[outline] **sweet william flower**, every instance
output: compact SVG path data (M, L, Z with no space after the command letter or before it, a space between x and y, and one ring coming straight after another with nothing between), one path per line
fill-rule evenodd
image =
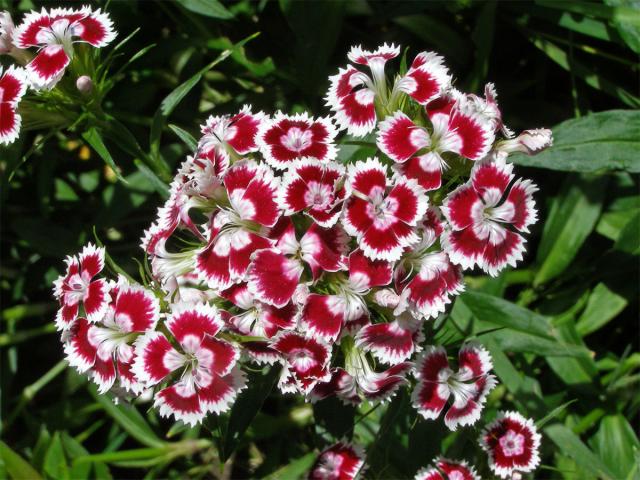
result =
M9 144L14 142L18 137L21 125L21 117L17 110L19 104L27 89L27 79L24 69L19 67L9 66L5 71L0 65L0 144Z
M50 10L43 9L39 12L31 12L26 14L22 22L14 31L13 40L16 46L24 49L34 47L38 49L37 55L26 67L32 85L37 89L50 89L58 82L73 59L74 53L74 43L82 42L97 48L103 47L110 43L116 36L112 22L106 13L85 6L79 9L54 8Z
M387 179L387 169L376 157L363 161L359 161L349 167L349 173L347 182L348 198L345 203L345 208L342 222L347 233L357 238L359 246L368 258L394 261L400 258L405 247L413 246L419 239L414 228L427 211L428 199L423 188L413 180L399 177L393 184Z
M468 465L467 461L454 461L443 458L438 458L433 462L433 466L427 467L419 470L413 480L481 480L481 478L476 472L474 468Z
M81 372L90 371L92 379L99 387L99 392L103 393L110 389L117 377L125 390L138 394L143 390L143 386L135 377L132 371L134 352L132 344L139 335L155 327L159 319L159 302L151 292L138 285L130 285L123 277L110 288L111 302L102 318L97 323L91 323L81 317L72 325L65 342L65 352L70 365L74 366Z
M349 134L359 137L363 137L374 130L377 119L375 102L376 98L385 103L388 99L387 85L384 68L387 61L398 56L400 52L400 48L392 44L388 46L386 43L374 51L363 50L360 46L353 47L348 55L349 60L356 64L370 67L371 77L350 64L346 69L340 68L338 74L330 77L330 87L326 99L327 104L334 113L336 122L340 129L346 129Z
M178 420L194 425L202 420L207 413L212 412L220 413L229 409L238 392L245 386L244 375L236 365L240 353L238 349L228 342L214 337L223 329L224 324L216 308L204 303L173 305L171 314L165 323L174 343L161 331L149 331L135 342L135 358L133 370L138 380L147 386L153 386L165 381L169 384L155 394L154 406L159 408L161 416L173 416Z
M503 155L496 154L488 161L484 161L475 165L471 173L471 179L450 193L444 200L442 210L451 228L442 234L442 243L451 261L467 269L476 265L494 277L508 265L514 266L523 258L525 238L521 234L528 232L528 227L536 222L537 216L533 194L539 189L529 180L518 179L514 181L513 165L506 163Z
M479 440L480 445L488 455L490 469L501 478L508 478L518 474L532 472L540 463L539 452L541 437L531 419L527 419L517 412L499 412L497 418L486 426L480 435Z
M257 135L257 141L261 151L267 163L276 169L286 169L295 161L303 158L314 159L321 162L325 162L336 159L337 149L333 142L337 132L329 117L312 118L306 112L294 115L287 115L278 111L273 118L263 122Z
M454 400L444 417L445 423L449 429L456 430L458 426L474 425L479 419L487 395L497 384L495 377L489 373L492 367L491 357L487 351L479 345L472 343L468 343L460 349L458 356L458 369L455 373L450 367L446 352L443 347L428 346L416 363L415 373L419 381L412 394L412 404L425 419L436 419L441 413L452 395Z
M109 286L106 280L101 278L94 278L103 270L105 249L96 247L92 244L87 244L78 256L69 256L66 260L67 268L66 273L58 278L54 283L54 295L60 303L61 307L58 311L56 318L56 326L61 330L67 330L78 316L80 307L83 306L84 316L89 322L96 322L102 319L110 302L109 291Z
M327 448L321 452L311 469L308 476L309 480L353 480L359 474L363 473L365 465L365 457L364 450L360 447L341 441Z

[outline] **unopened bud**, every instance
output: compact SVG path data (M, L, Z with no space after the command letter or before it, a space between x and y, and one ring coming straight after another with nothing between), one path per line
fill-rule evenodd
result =
M93 87L93 83L90 77L85 75L83 75L78 78L76 82L76 86L79 92L83 94L88 94L92 91Z

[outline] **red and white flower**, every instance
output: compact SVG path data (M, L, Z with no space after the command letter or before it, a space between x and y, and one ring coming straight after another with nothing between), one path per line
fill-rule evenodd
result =
M445 60L434 52L420 52L415 58L410 68L404 76L396 82L394 89L405 93L411 97L417 102L422 105L426 105L431 101L442 96L447 92L451 85L451 77L443 63Z
M311 480L352 480L359 474L363 473L365 457L364 450L360 447L341 441L324 450L319 456L310 471L308 478Z
M443 458L439 458L434 461L432 466L424 468L417 472L417 473L413 480L481 480L481 478L476 472L474 468L468 465L467 461L454 461Z
M215 338L224 325L217 309L207 304L177 304L172 306L172 312L165 325L175 341L176 348L166 335L158 331L149 331L135 342L136 354L133 370L137 378L147 386L152 386L168 380L169 385L156 392L154 406L159 408L161 416L172 416L192 425L201 422L205 415L211 412L220 413L228 410L239 392L245 385L244 375L236 365L240 352L236 347L226 341Z
M394 365L410 358L415 352L420 350L420 344L424 339L421 328L422 324L405 315L399 315L393 321L377 323L364 326L357 334L355 338L357 347L369 352L381 362L390 365Z
M203 159L216 160L218 174L222 176L231 162L231 155L235 161L238 156L257 151L258 147L256 142L259 129L265 118L264 112L252 113L250 105L245 105L236 115L210 116L201 128L202 137L199 142L196 158Z
M274 248L259 250L252 255L251 263L248 273L248 286L250 291L261 301L281 308L290 302L298 286L306 263L310 268L314 279L318 278L323 272L335 272L344 268L344 260L343 256L347 249L348 238L340 226L335 226L330 229L324 229L313 223L298 242L294 227L289 217L284 217L269 236L277 238Z
M73 43L85 43L98 48L103 47L110 43L116 36L112 22L107 14L98 9L94 11L90 7L86 6L77 10L61 8L55 8L48 11L43 8L40 12L31 12L24 16L23 23L14 30L13 39L16 46L20 48L37 47L39 51L35 58L28 64L26 68L33 86L38 89L46 88L50 89L58 82L73 59L74 53Z
M17 112L18 105L26 92L27 88L27 81L24 69L11 65L3 72L2 66L0 66L0 144L7 145L15 141L18 137L21 125L21 116Z
M456 430L458 426L466 426L475 424L479 419L485 401L488 394L497 384L495 377L489 373L492 367L491 355L481 346L473 343L468 343L460 349L458 356L458 369L455 373L450 367L444 347L428 346L425 351L416 363L415 375L419 382L413 391L412 398L413 405L425 419L436 419L445 407L449 399L453 394L453 403L449 408L444 418L445 423L449 429Z
M197 254L195 270L201 280L207 283L210 288L221 290L242 281L249 266L251 255L257 250L272 247L273 241L262 235L263 227L273 227L281 214L275 199L279 182L269 167L252 161L243 160L234 164L225 174L224 183L229 199L229 207L219 210L212 219L209 241Z
M90 371L93 379L99 386L99 390L102 394L111 388L117 376L122 387L138 395L145 388L135 377L131 369L134 357L133 341L141 334L148 330L154 329L159 319L159 302L151 292L138 285L130 285L121 277L117 284L112 285L111 294L113 300L102 319L96 323L91 323L81 316L73 325L65 341L65 352L70 365L74 366L81 372Z
M427 190L437 189L441 186L442 169L448 165L442 155L448 152L452 152L474 161L484 158L488 153L495 139L494 128L489 118L485 117L474 108L474 104L462 96L453 94L448 97L438 98L427 105L426 109L432 124L432 130L417 125L404 113L398 112L380 123L377 139L378 147L388 156L397 163L396 170L402 176L415 179Z
M54 283L54 295L59 301L61 306L56 317L56 325L58 329L67 330L78 316L81 305L88 321L93 323L102 319L105 314L110 300L109 293L109 285L105 279L93 279L104 269L104 259L105 251L103 247L98 248L91 244L87 244L78 256L69 256L65 261L67 265L66 273L58 278Z
M415 232L415 227L427 210L428 199L423 188L411 179L399 178L389 187L386 167L376 158L371 158L364 162L360 161L350 166L347 184L349 196L346 202L342 221L347 233L357 238L360 247L366 256L374 260L396 261L400 258L404 249L418 242L419 238Z
M310 159L305 159L300 161L296 161L284 175L279 193L279 204L283 210L285 215L292 215L301 211L312 218L321 227L330 228L337 222L341 213L345 192L343 185L344 166L333 162L322 162Z
M537 221L537 216L533 194L539 189L529 180L518 179L513 183L512 165L505 162L503 156L497 154L491 162L485 161L476 165L472 171L470 180L449 194L443 203L442 210L451 228L442 235L443 246L452 261L466 269L477 265L493 277L508 265L515 266L523 257L525 238L520 234L528 231L528 227Z
M382 103L386 103L388 99L388 91L384 68L387 61L399 55L400 47L385 44L374 51L367 51L358 46L352 48L348 55L349 60L357 64L368 66L371 71L371 77L351 65L344 69L340 68L338 74L330 77L330 87L326 98L327 104L335 114L335 119L340 129L346 129L349 134L361 137L373 131L377 119L375 107L375 101L378 97Z
M308 338L295 332L284 331L275 336L271 342L271 347L282 354L283 369L282 376L294 389L306 394L319 382L327 382L331 376L328 366L331 356L331 348L321 340L314 338ZM293 391L290 389L284 389L284 392Z
M533 421L516 412L499 412L496 419L485 427L479 438L480 446L487 452L489 459L489 467L497 475L503 478L508 478L519 472L527 473L533 471L540 462L539 452L541 437L536 428Z
M230 313L227 322L233 326L240 334L245 335L271 338L283 329L293 329L296 324L295 320L297 312L296 306L291 302L280 308L264 303L256 299L244 282L233 286L226 290L220 292L220 296L231 301L240 311L236 313Z
M293 115L287 115L278 111L273 118L264 122L257 135L257 142L265 159L274 169L286 169L296 161L305 158L325 162L335 159L337 151L334 141L337 132L331 120L327 117L312 118L306 112Z

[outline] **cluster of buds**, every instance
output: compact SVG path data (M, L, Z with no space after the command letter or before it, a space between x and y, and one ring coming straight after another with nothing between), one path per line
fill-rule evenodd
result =
M256 113L247 105L235 115L211 116L203 127L197 150L182 163L170 189L170 196L143 237L142 247L150 260L154 283L145 289L121 277L114 281L98 278L104 263L104 250L90 246L67 262L69 268L54 288L62 306L58 318L70 364L89 373L104 392L118 380L121 388L135 394L150 388L159 413L195 425L212 412L226 411L247 382L241 366L249 363L281 369L278 387L284 394L299 394L312 403L333 396L350 405L388 400L403 386L413 389L412 404L425 419L442 418L451 431L478 423L488 395L497 383L488 351L475 341L464 342L452 367L445 347L425 342L425 323L441 315L464 288L463 270L477 268L493 276L522 259L528 227L536 221L532 182L515 177L507 156L514 151L533 153L552 143L548 129L525 131L517 137L503 124L493 85L487 85L484 98L456 91L442 58L433 53L419 53L408 70L390 84L384 65L399 54L399 47L385 45L372 52L356 47L348 54L352 64L331 78L327 100L334 117ZM507 412L487 427L480 440L494 472L505 477L536 468L539 437L531 421ZM364 465L360 450L342 441L322 453L312 472L312 478L352 478ZM342 129L356 137L368 137L377 154L363 161L339 162L336 138ZM419 472L416 478L478 478L466 463L437 458L432 466Z
M84 44L97 48L107 46L116 36L112 22L106 13L84 6L79 9L55 8L48 10L43 8L40 12L33 11L25 15L21 24L16 27L9 12L0 12L0 55L9 55L21 66L12 66L3 72L0 66L0 144L10 144L18 138L21 125L21 117L18 111L20 101L29 87L36 91L49 90L55 87L74 60L75 44Z

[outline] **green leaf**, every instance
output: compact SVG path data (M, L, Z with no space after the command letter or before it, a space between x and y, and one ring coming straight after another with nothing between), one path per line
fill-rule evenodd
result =
M632 427L627 420L620 414L608 415L601 420L599 428L597 432L592 439L591 443L594 449L603 461L615 475L615 478L619 478L623 479L628 478L636 467L636 453L640 448L640 443Z
M289 464L268 475L264 480L296 480L304 477L306 473L310 470L316 459L316 453L309 453L293 461Z
M57 479L66 479L70 478L70 474L65 455L64 449L61 442L59 433L57 431L53 436L45 455L43 469L44 471L49 477Z
M168 124L169 128L178 136L189 149L191 153L192 152L196 151L197 147L197 141L190 133L183 129L173 124Z
M256 372L249 374L247 381L248 389L242 392L233 405L227 421L223 423L222 428L223 433L219 441L220 457L222 461L226 461L238 446L244 435L247 429L261 408L267 397L277 382L280 374L280 368L273 366L266 373L260 372Z
M192 12L213 18L222 19L228 19L233 18L234 15L228 10L217 0L180 0L179 5Z
M4 466L12 479L16 480L31 479L36 480L42 478L36 470L19 455L10 448L7 444L0 440L0 457Z
M94 385L89 385L89 391L95 400L120 426L124 430L132 437L141 443L150 447L162 447L166 444L157 437L142 415L131 405L121 404L117 405L113 403L113 400L106 395L99 395Z
M576 329L579 335L585 336L594 332L601 328L620 313L625 308L628 303L626 299L612 291L603 283L598 283L589 297L587 305L576 324Z
M537 259L540 265L533 283L537 286L555 278L563 272L573 260L586 239L593 229L601 212L602 205L608 178L589 175L573 175L567 177L559 194L554 200L545 225L540 245L538 249Z
M604 0L604 3L611 7L624 7L635 12L635 20L633 16L625 16L619 15L613 18L613 23L616 27L620 35L627 45L636 53L640 54L640 22L637 20L640 15L639 11L640 7L637 1L631 0Z
M546 339L553 340L549 319L532 311L497 297L479 292L470 290L462 294L460 298L477 319L527 334L534 335Z
M591 172L622 170L635 173L640 172L640 157L637 153L640 149L640 110L609 110L566 121L553 128L554 146L534 156L518 154L509 157L517 164L562 171Z
M122 176L120 169L115 163L110 153L106 147L99 132L93 127L82 134L83 139L91 146L112 170L120 181L126 184L126 180Z
M640 254L640 211L628 222L622 230L614 246L615 249L621 251L635 255Z
M592 452L570 429L561 424L554 424L544 428L544 432L556 445L561 452L568 457L573 459L577 465L590 472L596 473L605 480L613 480L617 478L602 461L599 457Z

